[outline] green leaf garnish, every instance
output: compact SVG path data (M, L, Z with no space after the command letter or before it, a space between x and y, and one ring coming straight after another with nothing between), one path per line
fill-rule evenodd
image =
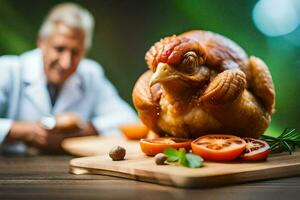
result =
M183 148L179 148L181 149L177 150L171 147L168 147L164 152L164 153L168 158L167 162L176 162L183 166L191 168L198 168L202 166L203 160L200 156L190 153L186 153L185 149Z
M262 134L261 139L267 142L270 146L270 152L273 153L278 153L283 152L285 151L290 153L290 154L297 148L295 147L300 147L300 132L299 132L294 129L287 129L287 128L277 137L267 135L263 135Z
M168 157L168 161L170 162L174 162L178 160L179 159L177 150L173 148L167 148L164 152L164 154Z
M184 148L180 148L178 151L179 164L183 165L184 166L188 167L188 162L185 156L186 154L186 152Z
M186 156L186 158L188 162L190 168L197 168L201 167L204 160L203 159L203 158L197 155L191 153L187 153Z

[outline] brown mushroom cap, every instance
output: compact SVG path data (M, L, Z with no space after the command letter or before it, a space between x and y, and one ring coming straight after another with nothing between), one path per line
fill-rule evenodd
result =
M109 155L113 161L117 161L124 160L125 154L126 156L126 151L123 147L119 146L115 146L117 147L112 148L109 153Z

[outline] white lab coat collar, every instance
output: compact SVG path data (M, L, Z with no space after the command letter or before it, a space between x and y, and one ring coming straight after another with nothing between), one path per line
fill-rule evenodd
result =
M40 111L45 115L52 115L61 112L65 111L71 105L79 100L83 95L84 89L83 85L83 81L77 73L68 78L62 87L56 103L51 110L51 101L47 89L47 81L44 72L42 57L41 50L37 49L27 53L22 56L23 80L27 87L25 89L25 94Z

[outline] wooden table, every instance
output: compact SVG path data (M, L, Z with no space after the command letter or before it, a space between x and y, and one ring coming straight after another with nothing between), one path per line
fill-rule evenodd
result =
M180 189L113 177L97 175L73 175L68 173L68 163L72 156L48 156L26 157L0 157L0 200L13 199L67 199L71 200L76 199L137 199L141 200L154 199L226 199L265 199L263 200L272 199L295 199L299 198L300 188L300 177L296 177L267 181L236 185L215 188L197 189Z

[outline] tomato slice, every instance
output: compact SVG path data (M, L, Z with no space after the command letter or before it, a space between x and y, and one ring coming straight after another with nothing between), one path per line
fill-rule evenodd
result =
M240 156L240 154L244 151L246 146L246 142L240 138L236 136L230 135L206 135L198 138L191 143L192 150L193 152L194 153L199 155L206 160L217 161L230 161L235 159Z
M145 154L149 156L153 156L159 153L163 153L165 149L169 148L167 147L172 147L176 149L183 148L188 152L190 151L191 147L191 140L189 139L180 138L166 137L158 137L160 138L146 139L141 139L140 141L140 145L141 149Z
M261 161L266 160L269 154L269 151L270 147L268 143L262 140L251 138L243 138L244 141L245 139L246 144L246 148L244 152L240 157L242 160L251 161Z
M132 124L125 124L120 127L120 129L124 135L125 135L127 139L132 140L138 140L146 137L148 133L149 130L148 129L144 124L140 123L134 123Z

